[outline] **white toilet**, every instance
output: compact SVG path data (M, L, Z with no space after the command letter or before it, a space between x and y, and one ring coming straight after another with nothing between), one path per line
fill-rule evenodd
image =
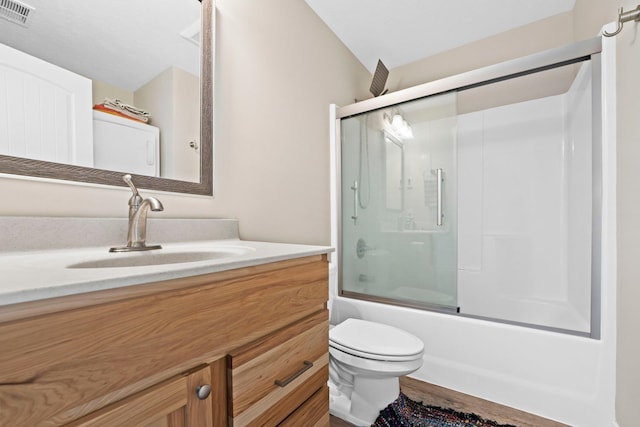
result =
M398 328L373 322L356 319L348 319L329 330L330 375L329 383L330 391L330 413L357 426L371 426L383 408L399 397L399 377L414 372L422 366L423 360L424 344L420 339Z

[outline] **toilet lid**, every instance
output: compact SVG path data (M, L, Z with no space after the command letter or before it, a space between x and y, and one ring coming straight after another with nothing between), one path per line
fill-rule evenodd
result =
M405 331L391 326L358 319L348 319L340 324L330 329L329 334L330 343L336 347L348 351L349 349L361 354L364 353L370 355L372 359L377 359L381 356L411 356L421 354L424 349L424 344L420 339Z

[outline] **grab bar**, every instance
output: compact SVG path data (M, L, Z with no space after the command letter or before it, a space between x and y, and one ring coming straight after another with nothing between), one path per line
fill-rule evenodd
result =
M357 225L358 216L359 194L358 182L356 179L353 184L350 188L354 191L354 214L350 217L354 220L354 225Z
M443 169L439 167L436 171L437 183L437 199L436 226L443 226L443 205L442 201L443 179Z

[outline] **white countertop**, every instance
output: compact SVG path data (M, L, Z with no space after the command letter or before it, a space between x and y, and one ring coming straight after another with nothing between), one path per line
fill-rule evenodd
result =
M313 255L324 254L333 251L331 247L246 241L234 239L219 240L166 243L161 250L155 251L132 253L108 253L108 247L93 247L17 252L7 252L0 254L0 306L24 302L115 288L205 274ZM88 268L67 268L71 265L81 263L120 257L146 256L151 253L199 252L226 248L232 250L237 249L240 253L225 257L193 262L128 267Z

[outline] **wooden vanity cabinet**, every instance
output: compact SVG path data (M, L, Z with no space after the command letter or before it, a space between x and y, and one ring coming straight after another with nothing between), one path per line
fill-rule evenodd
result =
M326 305L328 294L328 272L326 254L306 257L204 275L0 307L0 426L145 426L150 427L252 425L291 425L328 426L328 323ZM211 385L211 393L202 399L197 398L198 388L206 384Z

